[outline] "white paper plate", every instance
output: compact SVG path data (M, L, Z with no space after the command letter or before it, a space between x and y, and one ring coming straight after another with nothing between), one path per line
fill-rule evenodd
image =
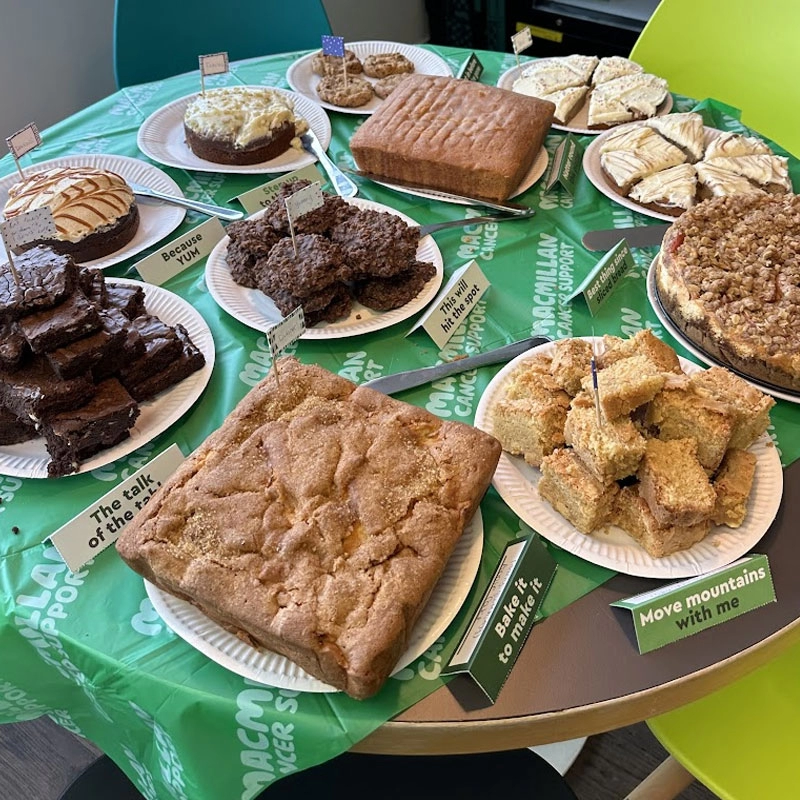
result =
M479 201L458 200L449 195L434 190L420 189L412 189L404 186L382 181L375 180L374 182L393 190L418 197L461 205L480 205ZM546 149L542 147L531 167L515 191L510 197L517 197L532 187L545 173L549 160L549 155Z
M24 168L25 175L56 167L89 166L114 172L126 180L144 185L162 192L183 197L183 192L175 181L160 169L139 159L111 154L81 154L44 161ZM136 197L141 221L132 240L121 249L102 258L81 262L85 266L103 268L119 263L139 253L162 239L179 226L185 216L185 209L159 202ZM0 179L0 211L8 200L8 191L19 179L19 175L15 172Z
M757 459L755 478L744 523L738 530L718 525L699 543L688 549L660 559L652 558L629 534L614 526L608 526L604 531L585 536L537 494L540 471L526 464L522 458L503 453L492 483L503 499L516 514L545 538L587 561L630 575L669 579L696 576L729 564L753 548L766 532L777 514L783 490L783 474L777 450L765 433L750 449ZM476 411L475 426L489 433L493 431L491 412L493 403L501 398L510 375L519 364L537 354L555 352L555 342L533 348L511 361L492 380L480 400ZM681 366L687 374L702 370L697 365L681 358ZM583 337L589 342L593 337Z
M367 56L392 52L399 52L415 65L415 73L450 77L453 73L446 61L436 54L423 48L408 44L382 41L345 42L345 48L353 51L362 62ZM370 102L357 108L348 108L334 105L321 100L316 92L316 87L322 77L312 71L311 62L317 51L294 61L287 71L286 78L292 89L328 109L349 114L371 115L383 101L375 95ZM373 83L377 81L361 73L356 76Z
M205 366L179 383L148 401L139 404L141 412L127 439L115 446L101 451L82 463L76 474L82 474L106 465L136 450L164 431L188 411L201 395L211 376L215 359L215 350L211 331L202 316L187 302L175 294L163 288L128 279L115 278L107 280L110 285L138 285L144 289L146 310L169 325L183 324L192 341L205 356ZM47 478L47 466L50 460L42 437L22 443L0 447L0 474L29 478Z
M440 250L431 236L426 236L419 243L416 255L417 260L434 263L436 273L413 300L401 307L387 312L375 311L354 302L349 316L334 323L321 323L306 330L302 339L334 339L377 331L409 318L422 309L436 296L443 279L443 261ZM226 235L213 249L207 260L205 275L206 285L217 304L239 321L259 331L264 331L284 319L271 299L261 291L240 286L232 278L226 262L226 253L229 239ZM409 217L385 205L357 198L350 198L345 201L360 208L393 213L412 226L419 224ZM259 212L250 218L257 218L264 213Z
M648 298L659 320L668 332L690 352L704 363L710 366L721 366L739 375L762 391L776 398L782 399L795 404L800 404L800 394L792 394L789 390L767 384L753 378L708 354L692 341L678 328L662 305L659 297L655 279L655 265L659 256L656 257L651 264L647 277L647 290Z
M267 162L248 165L233 165L216 163L200 158L191 151L185 141L183 119L186 107L197 95L196 93L178 99L153 112L140 127L137 137L137 144L140 150L154 160L165 165L203 172L254 174L264 174L290 172L315 162L316 158L308 152L290 147L286 152ZM249 88L261 89L269 88L290 98L294 103L296 115L304 118L322 144L323 149L327 149L331 138L331 126L327 115L317 102L292 92L271 87L255 86Z
M600 149L605 141L611 134L619 131L621 127L604 132L589 144L584 153L583 164L584 172L592 184L604 195L619 205L640 213L646 216L668 222L674 222L680 215L671 215L648 208L629 197L622 195L616 190L615 186L605 174L602 168L600 158L601 154ZM721 135L722 131L708 127L704 127L706 148L710 141ZM643 122L627 123L631 128L642 126Z
M267 650L254 648L210 619L192 604L164 592L145 580L146 591L156 611L169 628L193 647L221 666L241 676L268 685L297 691L316 692L335 692L340 691L310 675L287 658ZM460 609L470 590L481 561L483 540L483 526L480 508L459 540L429 600L412 631L407 648L391 674L397 673L424 653L446 629Z
M564 125L553 123L552 129L578 134L593 135L601 134L606 131L588 128L588 104L589 94L587 94L584 105L568 123ZM497 82L498 87L513 91L512 87L515 81L526 67L533 62L525 62L518 67L515 65L500 76ZM666 97L657 110L656 116L662 116L670 112L673 106L673 96L668 92ZM608 130L616 130L616 126Z

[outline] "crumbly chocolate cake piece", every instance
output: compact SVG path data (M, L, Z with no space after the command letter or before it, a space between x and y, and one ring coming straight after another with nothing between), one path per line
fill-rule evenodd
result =
M34 438L38 436L35 426L32 422L21 419L4 407L0 405L0 445L10 445L20 443Z
M414 262L419 237L417 228L411 226L394 214L366 209L359 209L356 213L337 225L332 231L331 240L341 246L344 259L356 278L380 277L386 279L406 270Z
M164 369L174 359L181 355L183 348L183 344L175 329L154 316L148 315L141 315L132 321L132 326L140 334L145 346L145 353L134 361L123 366L119 371L118 376L123 385L127 388L139 383L151 375Z
M193 373L201 369L205 364L205 356L192 341L184 326L177 324L174 330L182 345L182 351L178 357L173 359L164 369L145 377L137 383L128 382L127 388L133 398L140 402L147 400L178 383Z
M106 300L103 307L119 309L128 319L132 320L145 313L145 294L143 288L137 285L107 283L106 288Z
M293 243L291 238L281 239L273 248L258 276L259 286L267 294L282 289L302 298L315 294L332 284L347 279L349 275L338 247L325 238L317 234L297 234Z
M98 307L102 307L106 305L107 301L107 292L104 273L99 269L81 267L79 273L79 286L89 301Z
M139 331L131 325L131 321L119 308L109 307L98 312L101 321L102 329L114 338L116 344L105 351L102 357L92 366L92 375L95 382L99 382L113 375L125 365L131 363L145 354L145 343Z
M354 291L355 298L363 305L369 308L380 311L387 311L401 307L417 296L425 285L436 273L435 267L429 262L414 261L411 268L389 278L372 278L357 282Z
M269 297L271 298L281 314L285 317L301 305L305 316L307 320L309 315L320 311L330 305L340 294L343 289L349 292L348 286L338 282L328 286L320 291L304 298L300 298L288 291L281 289L277 289L269 293Z
M95 393L95 385L88 373L65 381L59 380L44 355L35 355L17 370L11 371L0 369L0 402L11 412L21 418L38 422L58 412L73 409L87 402Z
M78 469L82 461L101 450L114 445L128 437L129 432L140 412L138 405L117 379L111 378L97 385L96 394L89 402L76 409L59 413L49 418L43 426L47 449L51 456L48 466L48 476L56 477L73 473Z
M30 349L24 336L21 331L17 322L0 323L0 367L8 369L12 369L21 364L26 356L30 353Z
M66 345L99 329L100 321L96 308L79 289L59 305L23 317L19 322L20 329L34 353L43 353Z
M34 247L14 259L14 265L19 281L15 280L7 264L0 265L0 319L16 319L25 314L52 307L61 303L73 293L78 283L79 267L70 256L58 254L46 247Z
M254 220L242 220L229 225L226 232L230 238L226 254L226 261L232 277L237 284L250 288L257 288L257 273L256 266L260 260L266 259L273 246L282 238L282 234L276 231L269 222L262 217Z
M310 233L325 234L330 232L336 226L353 214L357 209L337 195L323 194L323 205L301 216L292 222L296 233ZM295 180L282 185L278 193L267 207L263 216L264 220L283 236L290 235L288 219L285 203L285 199L311 183L307 180Z
M318 311L310 312L305 318L307 327L312 327L321 322L328 322L333 323L349 315L352 307L352 296L348 288L343 284L338 284L336 293L330 303L326 306Z

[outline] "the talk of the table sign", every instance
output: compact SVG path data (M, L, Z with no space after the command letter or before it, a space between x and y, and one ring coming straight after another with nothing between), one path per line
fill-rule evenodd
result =
M616 246L609 251L595 266L586 278L566 300L571 301L580 295L584 297L590 313L594 316L602 303L612 292L621 279L636 265L633 256L626 240L622 239Z
M556 149L545 184L545 191L551 191L558 184L568 192L570 196L574 196L577 182L580 175L584 149L576 137L569 132Z
M476 612L458 646L442 674L468 673L490 700L494 702L514 665L536 620L538 611L556 572L557 564L535 533L510 542L506 548Z
M611 605L631 611L639 652L643 654L727 621L777 600L767 555L751 555L710 573L612 603Z
M73 574L86 563L115 542L125 527L146 504L166 479L173 474L184 460L184 456L176 443L171 446L56 531L49 538Z
M282 186L286 183L298 180L308 180L314 182L320 180L320 173L313 163L302 168L286 174L253 189L231 198L231 200L238 200L249 216L264 209L278 194Z
M218 217L211 217L185 234L171 241L154 253L133 265L145 281L154 285L161 285L171 278L208 256L213 248L225 235L225 231Z
M439 293L429 309L411 329L409 334L421 327L425 330L439 348L442 349L467 317L474 306L491 285L476 261L472 260L456 271L446 285Z

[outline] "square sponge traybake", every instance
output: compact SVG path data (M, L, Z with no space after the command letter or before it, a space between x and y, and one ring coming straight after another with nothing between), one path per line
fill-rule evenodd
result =
M444 421L426 411L354 384L321 368L284 357L279 363L280 381L270 376L249 392L219 428L181 466L132 521L117 541L118 552L133 569L167 592L189 600L217 622L251 642L288 657L313 676L360 699L377 693L406 647L411 630L489 484L501 452L496 439L464 423Z
M405 79L373 115L366 120L350 139L351 151L360 169L391 180L420 185L426 188L497 201L505 200L514 193L536 159L553 119L554 103L465 80L413 74Z

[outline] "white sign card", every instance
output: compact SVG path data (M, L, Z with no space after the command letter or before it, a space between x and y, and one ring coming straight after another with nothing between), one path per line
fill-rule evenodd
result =
M201 75L208 76L225 73L229 71L228 52L217 53L199 56L199 62Z
M310 164L245 192L230 199L238 200L249 216L265 208L275 197L279 192L282 185L290 181L304 179L312 181L320 181L320 174L315 165Z
M13 157L17 160L27 153L40 145L42 140L36 125L33 122L6 138L7 145Z
M52 211L47 205L36 209L13 216L0 223L0 232L9 249L21 248L25 245L33 241L55 237L57 231Z
M154 495L157 489L184 462L184 457L177 444L172 445L52 534L49 538L71 571L76 572L87 562L115 542L124 528Z
M456 271L425 313L412 328L407 335L422 326L440 349L443 348L469 314L473 307L489 287L490 283L474 259Z
M297 341L306 330L302 306L299 306L288 315L284 319L267 330L267 337L273 364L282 351Z
M511 36L511 39L513 51L517 55L532 46L533 42L531 31L529 27L525 26L516 33Z
M225 235L224 228L218 217L211 217L182 236L169 242L159 250L138 262L134 266L145 281L154 285L161 285L174 276L208 256L213 248Z
M285 202L290 224L293 224L296 219L322 206L324 201L320 181L317 181L307 186L302 188L285 199Z

